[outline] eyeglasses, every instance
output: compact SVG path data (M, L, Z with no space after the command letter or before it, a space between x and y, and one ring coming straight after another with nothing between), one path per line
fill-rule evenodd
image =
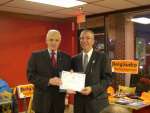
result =
M83 40L89 40L94 38L88 37L80 37L81 42Z

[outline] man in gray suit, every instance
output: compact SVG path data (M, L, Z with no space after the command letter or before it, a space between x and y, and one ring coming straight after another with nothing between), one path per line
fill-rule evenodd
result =
M102 109L108 105L108 99L106 91L106 89L109 83L110 79L110 74L108 70L107 61L108 61L105 54L97 51L93 50L94 40L94 33L90 30L83 30L80 35L80 44L83 50L81 53L76 56L72 58L72 68L74 72L78 72L85 73L86 75L85 87L81 92L77 92L75 95L74 106L74 113L99 113Z
M29 60L27 72L27 77L29 82L30 82L35 85L34 86L33 104L33 108L35 112L36 113L64 113L65 103L65 92L60 92L59 87L61 83L61 80L59 76L60 72L63 70L69 71L71 66L71 60L70 56L63 52L59 50L59 46L61 42L61 35L59 31L57 30L49 30L47 34L46 41L47 47L48 45L47 49L41 50L42 51L33 52L30 59Z

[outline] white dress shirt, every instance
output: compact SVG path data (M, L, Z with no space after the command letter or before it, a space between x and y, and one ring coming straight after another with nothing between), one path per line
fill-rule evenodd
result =
M93 52L93 48L87 53L83 52L82 59L83 62L84 60L84 55L87 54L88 56L88 62L89 62Z
M55 52L55 58L57 61L57 50L53 52ZM48 49L48 51L51 58L51 56L52 50Z

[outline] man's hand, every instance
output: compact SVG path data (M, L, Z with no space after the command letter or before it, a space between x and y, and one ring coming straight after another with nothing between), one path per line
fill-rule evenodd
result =
M61 79L57 77L52 77L54 78L50 78L49 81L49 85L58 86L60 86L62 83Z
M80 93L83 95L87 95L91 94L92 90L93 89L89 86L85 87Z
M76 91L70 90L69 89L65 92L67 92L67 94L76 94Z

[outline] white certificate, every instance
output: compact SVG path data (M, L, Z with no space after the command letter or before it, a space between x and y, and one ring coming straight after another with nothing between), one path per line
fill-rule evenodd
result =
M62 86L61 84L60 89L68 90L66 89L76 91L81 91L85 86L85 79L86 75L82 73L69 72L67 71L62 71L61 78L62 82Z

